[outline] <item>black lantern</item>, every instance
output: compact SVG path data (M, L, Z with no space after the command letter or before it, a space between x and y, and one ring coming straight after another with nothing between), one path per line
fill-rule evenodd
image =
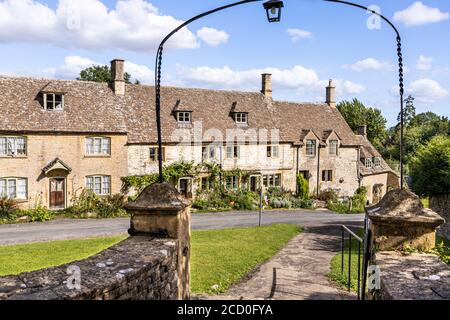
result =
M284 6L283 1L273 0L272 0L265 2L263 5L267 13L267 17L269 22L279 22L281 19L281 11Z

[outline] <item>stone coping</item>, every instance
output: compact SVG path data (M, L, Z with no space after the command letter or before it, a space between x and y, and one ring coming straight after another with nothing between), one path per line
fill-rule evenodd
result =
M446 300L450 299L450 267L442 261L438 256L431 254L421 254L417 253L405 255L399 252L376 252L374 263L380 268L381 276L382 295L383 299L398 300Z
M129 284L133 282L139 283L149 281L149 276L156 277L150 281L156 285L161 281L156 276L168 271L175 262L176 258L176 241L164 239L154 239L150 237L131 237L114 246L107 249L98 254L84 260L73 262L60 266L22 274L15 276L0 277L0 299L21 300L39 300L98 299L118 299L124 293L128 292L134 285ZM71 290L67 288L66 282L69 277L67 270L69 266L78 266L81 271L81 290Z

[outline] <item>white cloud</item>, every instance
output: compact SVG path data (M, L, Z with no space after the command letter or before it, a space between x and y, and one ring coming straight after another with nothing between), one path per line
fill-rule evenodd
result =
M45 43L65 47L77 47L85 49L115 49L133 51L149 51L155 49L163 37L183 22L171 16L161 14L152 4L143 0L119 0L113 9L109 9L99 0L59 0L55 11L37 0L0 0L0 43L23 42ZM173 36L167 45L176 48L197 48L199 44L196 36L185 27Z
M394 14L394 21L403 23L407 26L415 26L438 22L449 19L449 13L443 12L436 8L428 7L420 1L416 1L416 2L406 9L402 11L399 11Z
M76 79L79 75L82 70L94 65L105 65L105 63L102 63L91 60L91 59L78 56L67 56L64 60L64 64L58 67L50 68L43 70L42 73L43 76L58 79ZM143 65L136 64L125 60L125 71L129 73L132 77L131 81L138 80L145 84L154 84L154 72L147 67Z
M359 61L352 65L345 67L348 67L355 71L360 72L368 70L379 70L386 69L390 67L389 63L385 62L381 62L373 58L367 58L367 59Z
M431 57L427 57L423 55L420 55L417 62L416 67L419 70L424 70L422 71L430 70L434 61L435 60Z
M287 30L288 34L290 35L293 42L295 42L301 39L309 39L313 37L313 33L305 30L293 28Z
M227 43L229 39L229 37L228 33L222 30L212 29L214 28L203 27L203 28L197 31L197 37L209 45L215 47L221 45L219 44Z
M274 90L292 90L300 94L311 93L316 93L321 94L329 80L321 80L317 74L313 69L308 69L299 65L297 65L290 69L267 68L261 69L252 69L240 71L236 71L226 66L222 68L213 68L205 66L193 68L178 66L177 76L181 84L185 86L197 86L211 88L222 88L249 91L260 91L261 73L272 73L273 84ZM340 79L334 80L337 88L338 94L353 94L358 93L364 90L363 85Z
M442 88L440 84L434 80L426 78L427 79L420 79L413 82L407 87L407 93L413 95L419 102L426 103L432 103L438 100L443 99L449 96L448 90Z

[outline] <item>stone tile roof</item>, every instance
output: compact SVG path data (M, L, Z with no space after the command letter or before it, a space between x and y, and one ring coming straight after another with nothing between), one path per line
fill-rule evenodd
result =
M126 92L124 96L116 96L106 83L9 77L0 77L0 131L7 132L109 133L128 134L128 143L133 144L156 143L156 132L154 86L126 85ZM360 143L337 109L324 104L292 103L267 100L260 92L246 92L165 87L161 89L162 96L162 106L163 138L164 142L176 142L189 135L194 136L194 125L178 125L173 113L174 109L193 111L193 122L202 121L202 132L216 128L225 136L227 129L233 134L239 132L245 134L261 128L269 130L279 129L281 142L293 142L301 144L302 130L312 130L320 137L324 137L330 130L334 130L342 140L342 146L355 146ZM41 91L65 93L64 111L45 111L42 105ZM232 108L236 111L250 113L248 126L237 126L231 116Z
M360 152L361 152L360 157L359 165L360 175L365 176L379 174L389 172L394 174L398 176L398 174L390 167L377 150L371 143L367 138L361 135L356 135L356 137L359 141L361 145ZM381 166L377 167L373 166L372 168L367 168L365 164L365 158L373 158L375 157L380 157L381 161Z

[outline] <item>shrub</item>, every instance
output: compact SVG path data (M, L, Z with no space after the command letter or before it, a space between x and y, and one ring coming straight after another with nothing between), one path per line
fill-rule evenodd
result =
M54 216L54 212L51 211L42 206L35 207L37 208L26 210L21 212L21 215L26 216L28 216L30 222L43 222L51 220Z
M340 202L330 202L329 204L328 202L327 209L329 209L331 211L343 214L345 214L349 213L349 205L348 203Z
M17 202L15 200L4 197L5 198L0 198L0 219L10 220L13 219L18 208Z
M75 195L72 201L73 206L65 210L66 213L71 214L78 216L82 216L88 214L95 214L101 218L108 218L112 217L123 216L127 214L123 207L125 203L125 198L122 194L118 194L105 197L101 197L97 195L91 190L87 189L83 189L78 197Z
M324 201L328 203L332 202L336 202L338 198L337 192L334 190L330 188L325 190L320 191L319 195L318 196L318 200Z
M309 199L309 183L307 179L306 180L302 174L298 174L297 177L297 186L298 192L297 197L301 198L302 199Z

